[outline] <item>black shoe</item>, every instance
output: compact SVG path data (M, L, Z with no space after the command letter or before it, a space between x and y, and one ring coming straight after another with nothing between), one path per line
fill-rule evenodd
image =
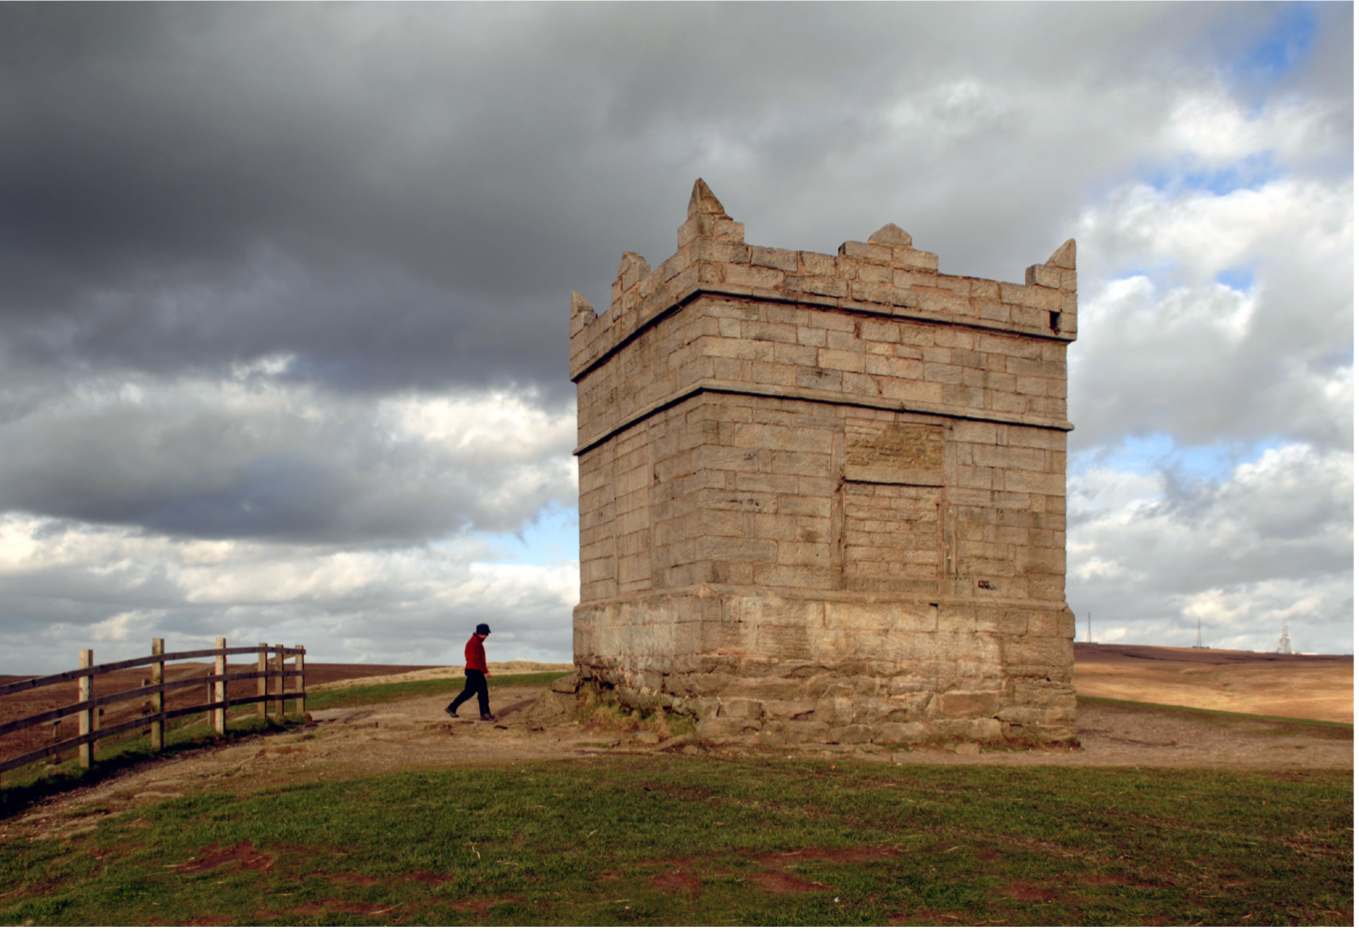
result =
M451 717L456 719L460 718L457 713L456 709L450 706L445 708L445 712Z
M489 714L484 714L480 717L482 721L488 721L493 722L497 721L497 717L495 715L487 713Z

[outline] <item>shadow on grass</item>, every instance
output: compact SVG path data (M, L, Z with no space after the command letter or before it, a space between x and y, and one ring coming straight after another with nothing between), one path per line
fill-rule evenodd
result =
M143 736L121 739L96 748L93 766L88 769L81 768L76 757L55 765L41 763L18 769L4 775L4 785L0 787L0 820L16 815L33 805L55 795L96 784L105 779L149 763L200 749L226 745L244 737L284 732L297 728L304 722L303 716L289 715L281 722L251 717L228 723L226 735L221 737L204 724L167 729L165 748L159 753L152 752Z

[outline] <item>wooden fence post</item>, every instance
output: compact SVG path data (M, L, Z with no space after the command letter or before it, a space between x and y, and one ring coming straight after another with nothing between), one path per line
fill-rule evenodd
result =
M275 648L278 671L278 691L276 703L276 709L280 724L286 720L285 702L282 695L286 692L286 685L284 663L283 645L277 644Z
M84 703L93 700L93 676L83 676L78 679L78 702ZM79 735L86 736L92 732L93 708L79 710L78 718L79 726ZM79 763L82 768L87 769L93 765L93 745L92 740L79 744ZM80 668L89 668L93 666L93 649L80 649Z
M256 706L256 716L263 722L267 720L267 709L268 683L267 668L268 644L261 642L259 646L257 669L258 674L257 683L257 694L260 699Z
M37 725L45 720L51 723L51 744L11 759L0 758L3 765L11 767L45 758L55 765L61 761L62 751L75 746L82 770L94 769L102 731L110 736L126 733L148 736L152 753L164 751L170 713L166 705L167 681L165 639L153 638L151 656L95 667L93 649L79 650L79 668L7 687L6 691L23 690L52 683L77 682L77 703L2 724L6 730ZM307 713L305 646L297 645L292 648L260 642L255 678L258 687L257 707L268 723L270 700L276 701L276 713L281 724L287 722L286 696L295 700L294 715L305 720ZM187 688L207 680L208 701L197 709L207 712L208 724L218 736L226 736L229 705L229 678L247 678L251 674L228 674L228 656L231 652L224 637L216 639L216 649L181 652L188 657L213 656L212 674L202 678L196 671L182 685ZM102 719L107 707L98 702L93 680L100 670L118 670L150 662L150 679L141 679L139 689L126 691L104 689L106 701L130 695L141 698L141 715L121 722L115 707L113 724L104 729ZM73 711L77 713L75 742L60 740L63 719L50 719ZM289 654L294 659L291 669L286 662ZM277 668L268 654L277 656ZM245 698L238 693L237 704ZM278 679L275 693L273 679Z
M295 714L305 717L306 710L305 687L305 662L302 644L296 646L298 652L295 656L294 666L295 670L294 689L301 694L295 701Z
M152 753L158 753L164 749L164 662L156 659L151 666L151 683L161 688L151 695L152 714L158 717L151 725L150 746ZM164 640L160 638L153 638L151 652L154 657L164 655Z
M214 730L218 736L224 736L226 732L226 692L227 684L225 680L219 680L213 684L214 690L213 703L217 705L213 708ZM220 677L226 675L226 641L225 637L218 637L216 641L217 654L214 667L215 674Z

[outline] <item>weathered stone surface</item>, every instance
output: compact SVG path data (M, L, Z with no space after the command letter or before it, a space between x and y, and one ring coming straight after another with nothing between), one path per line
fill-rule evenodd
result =
M912 246L912 239L909 233L893 223L888 223L870 236L867 242L874 243L880 243L908 247Z
M890 223L863 242L848 241L836 256L752 246L706 184L695 182L677 253L653 270L639 254L624 253L608 313L597 315L578 294L572 298L571 373L578 390L581 521L581 599L572 621L579 691L608 690L624 705L694 717L704 741L765 743L1059 740L1074 736L1074 694L1071 689L1073 618L1064 601L1066 348L1076 335L1075 241L1026 271L1022 285L938 273L937 255L916 249L907 233Z
M1068 239L1050 258L1048 262L1063 269L1076 270L1076 243L1074 239Z
M720 202L703 179L699 178L695 181L686 213L691 217L699 213L705 213L726 216L725 210Z

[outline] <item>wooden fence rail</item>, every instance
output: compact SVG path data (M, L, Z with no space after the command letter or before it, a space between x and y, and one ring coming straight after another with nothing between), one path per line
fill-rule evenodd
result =
M228 648L224 638L218 638L214 649L164 652L164 639L153 639L151 655L94 666L92 649L81 650L79 669L0 685L0 697L76 680L78 701L0 724L0 737L49 722L59 725L65 717L78 715L78 736L58 741L54 725L53 741L37 749L11 757L0 757L0 774L78 747L81 768L93 766L95 741L148 727L151 752L163 751L166 721L202 712L218 736L226 733L227 710L231 707L255 703L258 718L268 718L271 704L280 720L284 718L286 701L295 700L294 713L305 716L305 648L300 645L289 648L282 645ZM139 687L97 697L93 686L98 675L149 665L151 677ZM100 714L107 705L149 696L140 717L102 727ZM212 657L213 673L166 681L166 662ZM166 694L191 687L206 687L206 702L173 709L166 708ZM256 680L256 695L228 698L227 683L240 680ZM227 672L227 656L255 654L255 670ZM291 691L286 681L293 680Z

